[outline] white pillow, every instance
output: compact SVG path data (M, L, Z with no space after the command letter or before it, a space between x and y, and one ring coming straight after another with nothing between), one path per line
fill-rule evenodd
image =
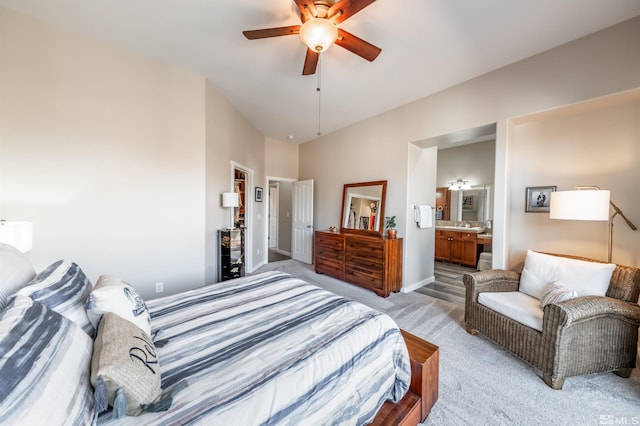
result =
M555 281L547 287L540 300L540 305L543 309L547 304L554 304L574 298L578 297L576 292L569 290L565 287L559 281Z
M0 310L4 309L7 305L8 297L24 286L36 276L35 272L33 267L24 254L14 247L8 244L0 243Z
M133 323L149 335L151 334L150 315L145 303L141 296L137 293L133 287L126 283L116 278L101 274L95 286L89 295L86 307L88 317L92 324L97 328L103 314L107 312L111 312Z
M616 265L572 259L563 257L543 254L528 250L525 261L520 281L519 290L540 300L549 284L559 280L568 290L576 292L578 296L592 295L605 296L610 283L611 277Z

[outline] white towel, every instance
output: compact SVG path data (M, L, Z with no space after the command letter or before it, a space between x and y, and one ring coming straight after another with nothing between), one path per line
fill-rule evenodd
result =
M419 205L415 207L415 219L419 228L429 228L433 226L433 210L431 206L425 205Z

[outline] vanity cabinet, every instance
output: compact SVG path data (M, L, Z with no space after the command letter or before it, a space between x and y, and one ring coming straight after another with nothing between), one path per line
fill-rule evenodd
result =
M402 238L391 239L384 237L322 231L315 231L315 271L368 289L383 297L387 297L390 293L399 291L402 285L402 256L403 242Z
M441 230L435 230L435 259L475 267L477 260L477 234L472 232Z

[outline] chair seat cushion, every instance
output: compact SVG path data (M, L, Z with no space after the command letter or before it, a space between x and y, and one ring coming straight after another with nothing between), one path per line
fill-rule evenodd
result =
M483 292L478 295L478 303L499 313L536 330L542 331L543 319L543 312L538 299L519 291L513 292Z

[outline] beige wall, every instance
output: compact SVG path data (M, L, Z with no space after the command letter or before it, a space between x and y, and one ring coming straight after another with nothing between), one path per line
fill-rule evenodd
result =
M572 254L606 260L607 256L608 227L606 222L550 220L548 214L524 213L525 187L530 186L556 185L558 190L570 190L579 185L594 185L611 190L611 199L636 226L640 226L640 210L638 182L640 181L640 93L639 89L554 110L519 118L513 121L510 134L513 161L510 176L511 210L511 265L521 261L527 249ZM640 267L640 231L633 232L620 217L614 220L614 239L613 262Z
M266 151L265 152L265 172L267 176L292 179L297 179L298 175L298 167L299 145L294 143L281 141L267 137L265 140Z
M254 190L256 186L265 188L265 139L216 89L209 81L206 86L206 200L207 209L206 232L206 266L205 283L217 281L217 231L223 223L228 223L228 210L221 208L221 193L233 190L232 181L232 165L239 165L252 171L253 178L246 186L246 196L245 215L246 225L245 238L246 272L250 272L255 266L266 262L266 252L263 248L265 240L268 210L265 202L254 202Z
M493 184L495 173L495 140L491 140L445 149L438 150L437 171L437 181L436 186L441 187L448 186L450 182L460 179L467 180L473 185Z
M434 236L435 232L434 228L419 228L415 222L414 205L424 205L435 206L435 193L438 152L436 146L424 149L411 144L409 148L408 159L407 199L408 207L404 215L407 225L404 244L405 248L404 255L405 264L412 267L404 269L403 278L405 285L404 291L409 291L433 281ZM408 246L411 250L405 250Z
M264 138L202 77L169 67L0 7L0 202L0 217L12 220L28 220L34 222L34 249L28 254L38 271L61 257L76 261L94 282L103 273L115 275L131 283L146 297L155 296L154 283L164 281L165 295L211 282L217 267L215 230L226 225L228 219L220 205L219 194L231 188L230 161L235 161L254 169L254 185L264 186ZM262 246L264 215L259 202L252 215L253 227L259 230L252 239L254 249Z
M300 178L314 178L316 183L315 220L318 230L338 224L342 183L388 178L387 212L408 211L411 207L408 197L408 164L410 144L433 137L490 123L497 123L494 228L494 266L502 267L510 264L509 249L512 243L509 233L511 196L510 171L517 159L511 151L511 141L508 134L508 121L513 117L546 110L640 86L640 17L618 25L479 77L423 99L304 144L300 148ZM424 251L417 229L406 222L408 215L399 215L399 234L406 237L404 275L406 287L430 278L427 271L425 276L411 277L410 273L417 268L414 258L420 258L422 262L432 262L432 253ZM518 241L519 245L528 245L531 241ZM433 247L432 239L427 245Z

